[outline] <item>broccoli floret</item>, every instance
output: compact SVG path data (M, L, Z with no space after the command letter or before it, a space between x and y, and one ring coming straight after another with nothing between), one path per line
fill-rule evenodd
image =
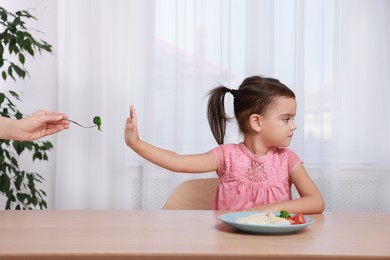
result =
M280 213L279 217L284 218L290 218L291 217L290 213L285 210L281 210Z
M95 116L93 119L93 123L97 125L99 131L102 131L101 127L102 123L101 118L99 116Z

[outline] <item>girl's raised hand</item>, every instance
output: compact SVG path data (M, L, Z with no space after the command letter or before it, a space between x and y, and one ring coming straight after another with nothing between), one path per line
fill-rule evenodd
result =
M133 105L131 105L130 108L130 114L126 121L125 130L125 140L126 144L130 147L132 147L137 144L137 143L140 139L139 138L137 123L137 119L135 109Z

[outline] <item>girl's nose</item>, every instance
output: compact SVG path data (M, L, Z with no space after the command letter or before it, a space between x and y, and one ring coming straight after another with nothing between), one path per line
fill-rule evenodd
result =
M290 127L292 131L295 131L297 127L293 119L292 122L291 127Z

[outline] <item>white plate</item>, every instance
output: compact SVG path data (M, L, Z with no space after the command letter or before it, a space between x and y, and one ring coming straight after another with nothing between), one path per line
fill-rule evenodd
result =
M234 213L229 213L218 216L218 219L224 223L238 230L246 232L264 234L285 234L295 232L300 230L314 223L314 219L310 217L304 216L307 223L301 224L287 225L263 224L251 224L237 223L236 220L239 217L246 217L250 215L257 214L264 214L264 212L232 212ZM278 217L279 213L273 213ZM292 216L295 214L291 214Z

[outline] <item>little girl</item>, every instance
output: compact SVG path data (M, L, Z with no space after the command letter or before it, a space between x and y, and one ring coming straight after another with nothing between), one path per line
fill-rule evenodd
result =
M219 181L212 209L238 211L242 210L276 212L283 210L294 213L311 214L322 213L324 209L324 204L321 194L307 173L300 158L288 147L293 136L296 126L294 122L297 107L294 93L287 87L276 79L253 76L244 80L238 90L228 88L221 86L211 89L208 104L208 120L213 134L219 146L203 154L182 155L159 148L140 140L137 128L137 121L134 107L130 106L130 117L126 120L125 133L126 144L141 156L153 163L174 172L197 173L216 171L219 177ZM224 107L224 98L227 91L234 96L234 114L244 138L244 142L237 144L223 144L226 130L226 123L230 118L226 115ZM292 199L291 189L293 183L301 198Z

